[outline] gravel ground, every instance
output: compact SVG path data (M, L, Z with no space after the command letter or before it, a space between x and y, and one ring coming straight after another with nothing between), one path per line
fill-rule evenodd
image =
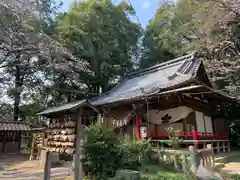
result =
M28 161L29 156L1 156L0 159L0 179L3 180L42 180L43 178L43 170L40 166L40 165L39 161ZM56 180L70 180L71 178L69 175L69 167L58 167L56 168L52 168L51 171L51 179Z

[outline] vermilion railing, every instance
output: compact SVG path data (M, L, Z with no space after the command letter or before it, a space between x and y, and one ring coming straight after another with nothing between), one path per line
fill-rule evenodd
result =
M228 139L228 134L226 133L206 133L193 131L191 132L182 132L178 133L178 136L186 138L192 138L193 140L210 139ZM148 132L148 136L152 138L167 138L168 136L168 132Z

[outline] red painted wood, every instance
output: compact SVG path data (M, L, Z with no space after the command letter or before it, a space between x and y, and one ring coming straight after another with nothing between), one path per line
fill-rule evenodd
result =
M228 136L226 132L220 133L205 133L193 131L191 132L180 132L179 135L180 136L185 138L190 137L194 138L193 139L193 140L210 139L228 139ZM167 138L168 136L168 132L152 132L148 131L148 133L149 137L156 138Z
M195 144L198 144L198 140L197 142L198 138L198 134L194 129L192 132L193 141L194 139L196 141Z
M140 140L140 123L141 119L140 115L136 115L135 119L136 121L136 139L139 140Z

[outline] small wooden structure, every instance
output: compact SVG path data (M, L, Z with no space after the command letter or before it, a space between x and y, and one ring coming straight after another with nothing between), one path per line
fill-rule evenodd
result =
M35 131L33 127L30 125L22 122L14 121L3 121L5 122L0 122L0 152L1 154L14 153L20 153L21 149L21 144L23 135L29 135Z
M84 127L93 123L97 120L98 110L94 107L86 100L82 100L60 106L48 109L38 114L47 118L48 124L46 134L47 132L47 144L43 147L46 151L45 170L44 180L48 180L50 176L50 172L51 164L50 160L51 158L51 152L65 153L69 154L74 155L73 160L74 158L74 176L76 180L82 178L83 174L81 162L81 147L83 139L83 135Z

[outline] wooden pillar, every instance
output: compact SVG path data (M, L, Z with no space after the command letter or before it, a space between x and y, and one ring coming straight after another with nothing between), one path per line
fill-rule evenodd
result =
M6 132L3 132L3 138L2 151L2 155L5 151L6 141L6 136L7 136Z
M195 174L196 174L197 168L197 157L196 150L196 146L189 146L190 158L191 171Z
M42 133L42 141L41 144L43 148L44 146L45 134L45 129Z
M231 150L230 145L230 141L228 141L227 144L228 148L227 151L230 152Z
M17 138L18 144L18 152L21 153L21 147L22 133L20 131Z
M222 143L223 152L226 152L226 148L225 143L223 140Z
M136 139L139 140L140 140L140 123L141 119L140 115L136 115L135 119L136 117Z
M81 160L82 156L82 145L83 137L82 116L82 109L81 107L78 111L77 115L76 130L76 138L75 145L76 149L75 150L74 167L74 180L78 180L82 179L84 175L83 172L83 168Z
M37 134L33 133L32 136L31 148L31 152L29 160L33 160L34 158L34 153L35 143L36 135Z
M217 141L217 153L220 153L220 148L219 141Z
M194 130L193 129L192 134L195 146L197 143L198 145L198 133Z
M44 168L44 180L50 180L51 168L51 151L50 153L47 149L46 154L46 158Z
M203 142L203 149L206 149L206 142Z

